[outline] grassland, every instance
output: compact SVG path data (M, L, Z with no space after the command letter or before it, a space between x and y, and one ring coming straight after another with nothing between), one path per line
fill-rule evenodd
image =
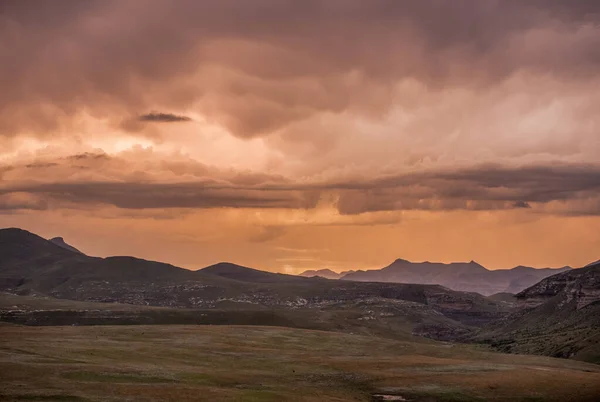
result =
M448 344L418 339L403 341L339 333L275 327L217 326L99 326L27 327L0 323L0 400L121 401L125 400L156 401L373 401L383 395L417 401L593 401L600 395L600 366L568 360L494 353L473 346Z

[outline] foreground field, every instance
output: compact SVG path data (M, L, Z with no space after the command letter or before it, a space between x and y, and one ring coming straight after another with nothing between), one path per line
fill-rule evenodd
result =
M0 400L88 400L115 401L129 400L214 401L362 401L385 400L442 401L595 401L600 395L600 367L592 364L540 357L497 354L465 345L454 345L425 341L407 342L339 333L272 327L218 326L148 326L28 327L0 324Z

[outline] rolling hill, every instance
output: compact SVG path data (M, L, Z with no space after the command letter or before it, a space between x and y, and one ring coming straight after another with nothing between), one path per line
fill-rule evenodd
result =
M220 324L273 325L373 335L401 339L416 335L437 339L484 343L505 352L544 354L600 362L600 264L592 264L584 268L566 271L546 278L518 294L500 293L488 298L477 293L452 290L440 285L426 284L337 280L272 273L224 262L195 271L183 269L172 265L124 256L103 258L91 257L21 229L1 229L0 237L0 292L0 320L31 325L112 324ZM427 280L431 281L454 269L461 275L475 275L490 272L477 263L433 264ZM414 270L420 265L401 260L390 271ZM420 277L413 272L412 280ZM522 266L517 271L529 271Z
M221 262L196 271L205 274L209 274L237 281L256 283L296 283L294 282L306 283L306 278L278 273L274 273L263 271L226 262Z

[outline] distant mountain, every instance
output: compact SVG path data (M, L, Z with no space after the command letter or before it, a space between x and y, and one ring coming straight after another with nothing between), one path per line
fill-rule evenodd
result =
M55 237L49 240L49 241L63 248L71 251L76 253L83 254L81 251L70 245L66 243L62 237Z
M506 315L510 311L504 303L496 303L478 294L455 291L436 285L334 281L318 277L308 278L262 271L229 263L219 263L194 272L168 264L129 257L91 257L75 252L21 229L1 229L0 234L0 291L22 295L38 295L84 302L124 303L145 306L171 307L210 311L208 323L253 323L254 312L272 312L273 321L267 319L270 313L264 313L255 323L272 322L282 326L288 320L298 320L288 325L326 329L347 329L353 331L371 331L388 336L410 333L445 339ZM43 322L54 322L44 317Z
M0 230L0 290L24 293L32 291L51 294L55 297L93 301L97 299L107 299L101 301L116 301L123 296L120 288L143 286L163 282L206 279L211 280L215 277L200 274L167 264L143 260L131 257L112 257L104 258L90 257L69 249L24 230L11 228Z
M381 270L350 273L343 277L359 277L354 281L304 277L266 272L230 263L219 263L194 272L168 264L129 257L90 258L22 229L0 229L0 292L10 293L0 296L0 320L35 325L125 323L171 323L276 325L342 331L400 338L413 334L438 339L482 342L507 352L544 354L600 362L600 264L562 272L543 279L514 296L504 293L488 298L476 293L453 290L449 288L475 288L484 293L495 287L509 288L520 287L537 276L558 271L518 267L510 270L490 271L475 262L446 264L400 260ZM141 306L137 309L95 308L89 302L120 303ZM386 283L387 279L422 283ZM15 299L10 295L30 295L25 299ZM63 303L55 299L73 300L77 303ZM373 274L375 282L364 282Z
M474 261L449 263L450 264L426 262L415 263L402 259L398 259L388 266L379 270L358 271L344 275L339 279L357 281L407 283L438 284L455 290L475 292L485 295L490 295L498 293L516 293L536 283L542 279L551 275L571 269L569 266L556 269L549 268L539 269L521 266L504 270L489 270Z
M521 310L497 322L487 325L474 339L480 342L487 343L504 352L540 354L558 357L564 357L600 363L600 262L582 268L553 275L522 291L515 296L521 306Z
M273 273L246 267L226 262L222 262L196 271L238 281L260 283L289 282L302 281L306 279L296 276L278 273Z
M303 272L298 276L309 277L313 277L317 276L329 279L339 279L345 275L356 271L346 271L339 273L333 271L329 269L321 269L319 270L308 270Z

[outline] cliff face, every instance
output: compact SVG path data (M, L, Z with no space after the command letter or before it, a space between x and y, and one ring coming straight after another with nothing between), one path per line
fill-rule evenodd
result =
M519 301L522 308L534 308L543 304L549 300L562 294L563 298L560 304L570 303L574 300L577 310L595 302L600 301L600 263L599 263L580 269L561 273L544 279L535 285L517 294L516 297Z
M521 307L519 311L484 327L472 340L489 344L493 347L504 352L540 354L558 357L572 358L596 363L600 363L600 264L593 264L589 266L549 277L516 295Z

